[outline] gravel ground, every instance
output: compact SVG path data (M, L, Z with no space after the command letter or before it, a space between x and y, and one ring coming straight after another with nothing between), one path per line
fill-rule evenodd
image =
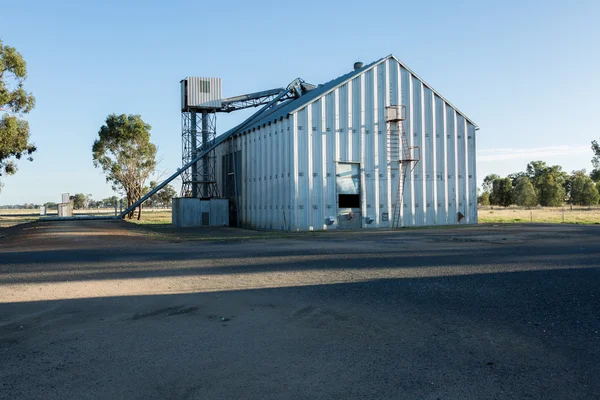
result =
M230 229L222 232L224 241L171 241L120 221L80 221L25 224L0 233L0 399L303 399L593 399L600 394L600 226L539 225L481 226L464 228L313 234L271 239L233 240Z

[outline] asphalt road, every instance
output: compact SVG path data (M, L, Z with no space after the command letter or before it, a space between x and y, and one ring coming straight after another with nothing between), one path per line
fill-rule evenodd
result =
M224 241L169 241L122 222L80 221L28 224L0 233L0 399L477 399L600 399L600 226L524 225L322 234L241 241L230 241L231 231L223 232Z

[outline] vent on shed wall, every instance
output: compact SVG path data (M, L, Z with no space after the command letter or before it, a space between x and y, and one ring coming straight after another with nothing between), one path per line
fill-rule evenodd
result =
M197 89L199 93L200 92L205 93L210 93L210 82L211 81L199 79L197 83L198 85Z

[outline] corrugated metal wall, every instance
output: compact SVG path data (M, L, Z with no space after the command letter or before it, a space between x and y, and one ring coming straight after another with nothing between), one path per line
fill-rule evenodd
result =
M241 187L237 188L238 194L238 207L240 226L279 230L291 230L292 188L293 183L291 172L293 158L289 125L290 119L283 119L229 140L217 147L216 152L216 175L220 194L225 192L222 185L224 170L222 160L222 156L233 151L241 151L241 169L234 172L241 175Z
M337 228L337 222L327 226L326 218L337 215L337 199L335 180L337 162L355 162L361 165L361 213L364 219L363 228L390 227L395 204L399 173L397 166L390 165L387 150L387 125L385 121L385 106L399 103L406 106L407 116L404 126L410 145L420 147L421 160L406 179L401 220L403 226L457 224L459 211L466 217L460 223L477 223L475 159L475 127L421 81L394 59L390 58L321 97L282 120L256 129L235 139L235 150L242 150L242 187L240 191L240 221L243 226L271 229L312 230ZM221 176L220 155L230 152L230 141L219 147L217 157L217 175Z

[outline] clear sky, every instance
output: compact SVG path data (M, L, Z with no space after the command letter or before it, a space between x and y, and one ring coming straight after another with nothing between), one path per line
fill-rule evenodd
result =
M4 2L0 9L0 38L23 53L28 65L27 87L37 98L36 109L28 116L33 141L38 147L34 162L21 161L17 175L1 178L5 186L0 194L0 204L58 202L61 192L91 193L96 200L113 195L100 170L93 168L91 146L108 113L140 114L152 127L152 140L159 146L160 169L169 174L181 164L179 81L186 76L222 76L224 97L283 86L298 76L312 83L323 83L352 70L353 61L370 62L393 53L478 124L478 180L490 173L506 174L524 169L527 161L541 159L569 170L591 167L590 141L600 138L598 119L600 107L600 1L579 0L570 4L555 0L485 1L312 1L291 2L281 1L62 1L50 1ZM249 113L218 116L218 132L224 132Z

